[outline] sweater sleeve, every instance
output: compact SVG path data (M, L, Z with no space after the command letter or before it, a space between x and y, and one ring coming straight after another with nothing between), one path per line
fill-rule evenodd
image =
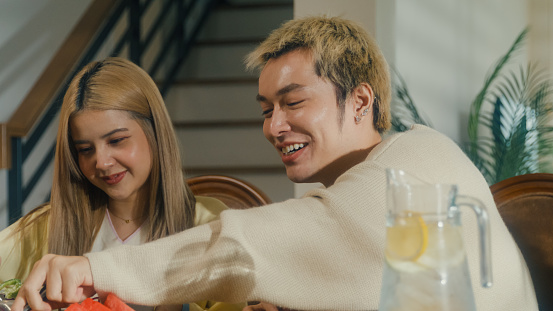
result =
M295 199L247 210L228 210L221 213L220 220L138 247L125 247L88 255L97 291L114 292L125 300L144 304L212 300L229 302L259 300L294 309L321 310L377 310L379 301L385 239L386 187L385 167L393 167L403 169L413 176L430 183L458 184L460 193L480 199L488 206L492 235L492 255L494 274L494 287L485 289L478 285L478 267L477 233L474 214L463 213L463 235L478 310L537 310L531 279L521 254L500 217L484 178L456 144L437 132L417 125L412 131L391 136L374 148L367 160L353 167L338 178L333 186L310 191L301 199Z
M366 203L370 201L378 205L384 204L384 183L371 181L357 170L351 170L338 183L327 189L317 189L307 193L306 197L246 210L228 210L221 213L219 220L140 246L126 246L102 252L88 254L96 290L100 292L114 292L124 300L140 304L172 304L209 299L230 302L261 300L296 309L377 309L381 276L382 252L384 240L384 212L372 210ZM384 178L383 173L375 170L373 177Z
M20 247L16 247L16 241L18 240L18 236L13 234L12 233L18 225L18 221L0 232L0 283L5 281L16 277L16 272L19 268L19 264L21 261L21 252Z

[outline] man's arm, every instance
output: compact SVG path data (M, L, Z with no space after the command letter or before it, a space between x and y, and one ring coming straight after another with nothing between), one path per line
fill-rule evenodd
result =
M145 305L158 304L172 304L209 299L219 301L263 301L295 309L375 309L378 305L384 237L384 207L385 183L369 183L364 176L374 176L384 173L360 174L354 172L350 178L342 178L340 182L327 189L317 189L310 192L308 197L245 210L229 210L222 213L220 220L139 246L124 246L101 252L87 254L92 272L94 288L102 295L111 291L127 302ZM57 289L56 298L71 302L78 298L81 282L87 281L86 285L91 286L93 282L86 276L68 278L61 272L51 277L33 271L38 277L28 289L38 291L40 282L58 282L64 277L64 291ZM25 292L24 296L30 301L34 294Z

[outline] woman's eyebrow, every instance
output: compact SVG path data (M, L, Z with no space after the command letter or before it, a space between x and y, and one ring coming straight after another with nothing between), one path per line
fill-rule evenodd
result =
M114 130L113 130L101 136L102 139L109 137L109 136L119 132L130 131L126 128L119 128ZM73 143L76 144L85 144L89 142L90 141L84 140L74 140Z
M130 131L126 128L120 128L113 130L107 133L100 137L102 138L106 138L113 134L120 132L126 131Z

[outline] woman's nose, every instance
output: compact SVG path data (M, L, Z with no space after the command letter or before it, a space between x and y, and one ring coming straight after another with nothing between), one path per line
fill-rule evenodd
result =
M96 153L96 168L99 169L107 169L112 166L113 166L114 162L114 160L109 151L105 150L98 150Z

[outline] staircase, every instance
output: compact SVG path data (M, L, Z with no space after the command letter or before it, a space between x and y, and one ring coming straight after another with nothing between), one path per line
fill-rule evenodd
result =
M41 88L33 88L7 123L0 126L0 133L10 133L9 137L0 136L0 163L6 163L8 151L12 159L7 178L7 213L0 213L0 230L7 223L12 223L38 205L49 199L52 178L57 116L66 84L78 69L94 59L102 59L109 55L116 55L128 58L143 67L155 80L160 81L160 89L166 100L182 145L183 165L188 177L206 174L230 175L250 182L260 188L275 202L293 197L294 184L287 179L282 163L272 146L263 138L261 111L255 100L257 89L256 74L245 73L242 59L273 29L292 17L293 0L94 0L63 44L71 48L60 48L39 78ZM11 142L11 150L7 151L7 139ZM30 106L34 112L29 113Z
M217 6L208 19L188 57L178 74L176 81L166 95L166 104L175 126L181 145L185 172L188 177L206 174L217 174L230 175L251 182L265 192L272 201L281 201L294 196L294 185L286 176L284 167L277 153L263 136L261 110L255 99L257 92L257 72L251 73L245 71L243 61L245 55L256 47L269 33L283 22L293 18L293 0L227 0Z

